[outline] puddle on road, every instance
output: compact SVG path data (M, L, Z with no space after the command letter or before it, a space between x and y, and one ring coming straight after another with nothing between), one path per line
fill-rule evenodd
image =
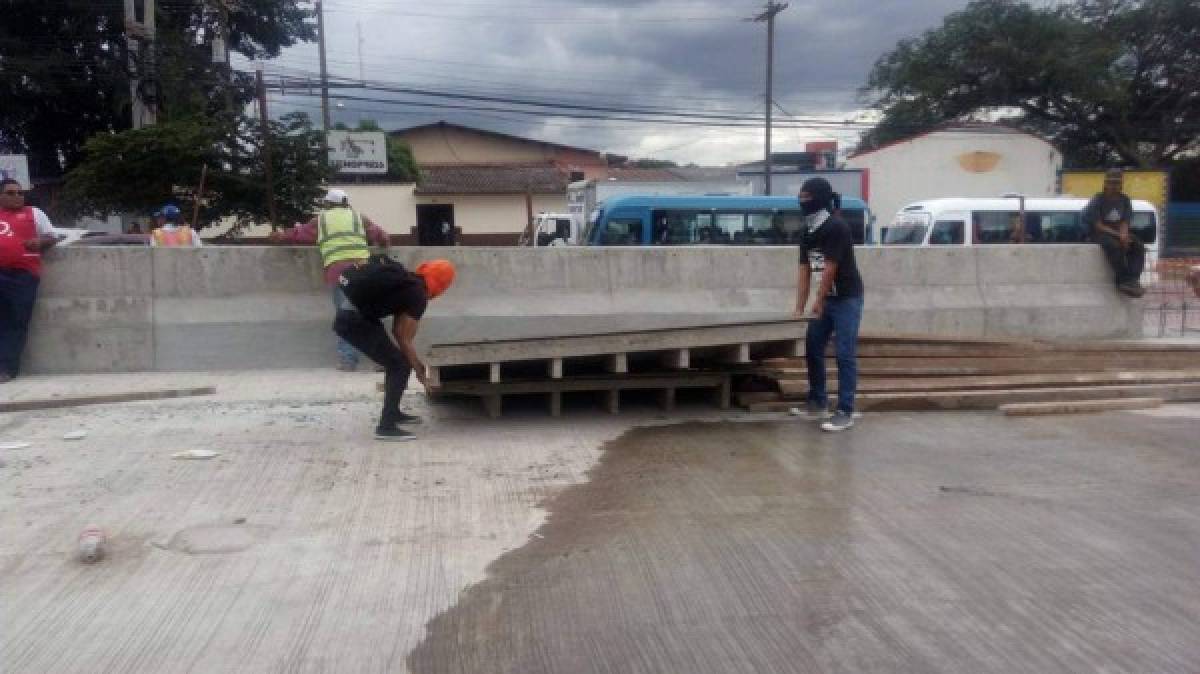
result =
M408 658L413 674L436 672L596 672L620 662L619 671L737 671L756 658L741 652L724 663L717 653L748 648L790 656L796 639L788 632L800 629L810 636L835 628L847 611L835 549L848 541L853 486L853 457L815 439L810 447L786 446L800 435L777 423L693 423L637 429L610 443L586 483L569 487L545 504L549 513L546 524L522 547L506 554L490 565L488 579L465 590L456 605L429 623L426 637ZM807 583L806 604L797 607L794 593L780 587ZM784 626L760 617L785 613L790 617Z

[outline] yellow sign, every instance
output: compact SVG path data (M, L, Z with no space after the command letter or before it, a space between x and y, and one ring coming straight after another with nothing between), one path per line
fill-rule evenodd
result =
M1169 177L1167 171L1153 170L1129 170L1124 172L1123 183L1123 192L1132 199L1149 201L1153 204L1161 217L1166 217ZM1102 191L1105 170L1064 170L1061 174L1060 194L1089 199Z

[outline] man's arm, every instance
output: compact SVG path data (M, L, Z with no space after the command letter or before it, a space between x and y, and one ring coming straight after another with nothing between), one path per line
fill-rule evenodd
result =
M797 318L802 316L806 307L810 291L811 277L811 267L807 262L803 262L798 265L797 286L797 296L794 314Z
M418 356L414 345L414 341L420 322L406 315L397 315L393 322L393 335L399 347L412 368L417 378L425 388L429 391L426 368Z
M822 315L826 299L832 291L838 267L837 263L826 257L824 266L818 286L816 297L813 303L812 310L814 315L818 316Z
M368 243L376 246L387 247L390 245L390 238L387 232L381 227L364 215L362 219L365 229L367 235Z
M286 228L281 231L277 230L270 233L268 238L271 242L278 243L286 243L304 245L316 244L318 237L318 230L316 217L314 219L306 223L290 228Z
M46 214L38 208L33 208L34 217L36 229L38 236L34 239L25 242L25 247L27 251L42 253L58 244L60 239L54 232L52 223Z

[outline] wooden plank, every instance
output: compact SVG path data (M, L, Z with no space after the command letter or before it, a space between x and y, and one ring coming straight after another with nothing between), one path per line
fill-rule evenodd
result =
M501 363L489 363L489 380L493 383L499 383L501 380Z
M563 376L563 359L559 358L555 358L550 361L548 365L548 375L553 379L561 379Z
M628 359L627 354L623 353L609 355L606 362L606 368L608 372L622 374L628 372Z
M870 332L861 332L859 336L860 343L871 342L902 343L981 345L1006 346L1017 348L1047 348L1044 341L1031 338L1013 337L994 337L958 335L935 335L908 333Z
M685 370L690 368L690 349L677 349L665 353L662 359L663 367L676 370Z
M605 409L611 414L615 415L619 413L620 401L620 389L612 389L610 390L604 391L605 403Z
M438 393L483 396L497 394L532 394L536 393L623 390L648 390L664 388L708 388L717 387L730 380L730 375L722 373L697 373L690 372L668 375L639 375L616 377L583 377L558 380L513 380L496 383L481 381L451 381L445 383Z
M1012 357L978 358L974 357L948 358L859 357L858 362L859 368L894 369L918 369L939 368L948 373L955 369L961 374L972 374L984 371L996 374L1044 373L1061 372L1131 370L1162 370L1180 368L1195 368L1200 361L1200 357L1184 352L1089 354L1043 354ZM804 370L804 360L776 360L763 363L762 370ZM827 366L837 363L834 359L827 359Z
M549 399L550 413L552 417L560 417L562 414L562 407L563 393L559 391L554 391L549 394Z
M659 407L664 411L673 411L676 404L676 390L672 389L666 389L659 391Z
M1027 374L978 377L935 377L884 379L860 377L858 384L858 392L901 392L1006 389L1054 387L1087 385L1154 384L1200 382L1200 370L1179 370L1175 371L1126 371L1082 373ZM777 382L782 393L789 396L805 393L808 389L807 379L782 379ZM836 389L836 375L829 377L831 388Z
M0 402L0 412L11 412L78 407L83 406L169 399L212 395L216 393L216 388L212 386L154 390L75 396L67 396L43 399L34 399Z
M1007 416L1036 416L1066 414L1091 413L1110 411L1150 409L1159 407L1164 404L1164 400L1160 398L1129 398L1125 399L1116 399L1081 401L1067 401L1036 403L1016 403L1001 405L998 409Z
M868 393L857 396L856 407L861 410L894 411L994 409L1003 404L1027 402L1046 402L1121 398L1156 397L1175 402L1200 401L1200 383L1152 384L1109 386L1063 387L1056 388L906 393ZM794 400L752 404L749 409L753 412L774 412L785 411L795 404Z

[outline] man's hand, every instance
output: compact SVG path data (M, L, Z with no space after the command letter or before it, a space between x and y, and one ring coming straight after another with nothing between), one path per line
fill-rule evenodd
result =
M414 373L418 380L426 390L428 392L432 392L436 388L431 385L428 379L428 374L426 366L422 363L415 367L414 368Z
M1122 248L1129 248L1131 243L1131 237L1130 233L1128 229L1123 227L1119 232L1118 238Z

